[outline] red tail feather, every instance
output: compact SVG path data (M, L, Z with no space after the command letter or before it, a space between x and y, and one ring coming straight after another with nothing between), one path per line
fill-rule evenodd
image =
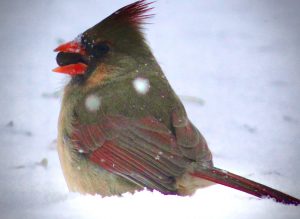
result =
M230 187L253 195L261 198L266 197L272 198L281 203L287 204L300 205L300 200L296 198L276 190L266 186L250 180L234 174L217 168L210 168L206 169L200 170L191 174L196 177L202 178L210 181Z

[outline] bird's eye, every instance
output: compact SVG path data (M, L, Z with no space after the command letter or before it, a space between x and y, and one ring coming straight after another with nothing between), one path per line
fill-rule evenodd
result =
M108 43L100 43L98 44L93 47L93 51L92 54L96 57L101 57L107 53L110 49L109 45L106 44Z

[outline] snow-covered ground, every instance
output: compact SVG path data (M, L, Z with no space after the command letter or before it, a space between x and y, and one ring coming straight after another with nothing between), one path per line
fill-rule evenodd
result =
M216 1L197 0L183 1L160 0L155 3L155 16L146 28L147 38L168 79L177 93L182 96L190 118L205 136L214 155L215 165L284 191L299 198L300 194L300 57L300 1L254 0L242 1L238 0ZM117 9L131 2L130 0L86 0L82 1L36 0L1 0L0 5L0 95L1 112L0 121L0 219L30 218L41 218L81 219L100 218L185 218L189 219L214 218L264 218L281 219L300 218L300 207L286 206L267 200L261 200L240 192L218 185L200 190L192 197L166 196L145 191L131 195L127 194L122 198L116 197L104 198L69 193L63 178L55 146L57 119L60 106L59 92L64 84L63 75L51 73L52 68L56 67L54 49L61 41L70 40ZM192 101L184 96L200 98Z

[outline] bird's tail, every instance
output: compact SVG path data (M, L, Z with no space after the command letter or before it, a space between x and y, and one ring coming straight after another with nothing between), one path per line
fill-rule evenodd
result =
M287 204L300 205L300 200L296 198L266 186L237 175L224 170L213 167L214 168L210 168L199 170L190 174L196 177L202 178L210 181L230 187L239 190L253 195L261 198L266 197L272 198L281 203Z

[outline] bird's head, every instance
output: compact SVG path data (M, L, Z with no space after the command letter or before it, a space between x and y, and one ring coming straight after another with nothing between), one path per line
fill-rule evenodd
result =
M72 81L76 83L82 83L84 82L93 75L98 74L97 78L99 78L101 73L103 77L103 68L116 65L120 63L128 62L128 60L121 60L129 57L133 60L138 60L142 57L151 55L150 50L146 44L141 30L142 26L146 19L153 15L146 13L153 8L149 7L152 2L149 3L145 0L141 0L124 7L118 10L97 24L81 34L72 41L63 44L57 47L54 51L59 52L56 59L59 66L52 71L56 72L68 74L72 76ZM107 69L104 74L107 74Z

